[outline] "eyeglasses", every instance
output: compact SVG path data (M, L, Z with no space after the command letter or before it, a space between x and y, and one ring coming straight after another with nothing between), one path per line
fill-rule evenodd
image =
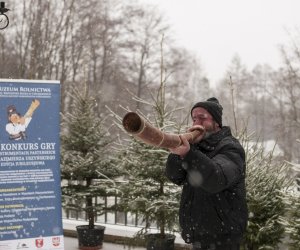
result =
M196 120L202 121L207 120L209 118L207 114L200 114L192 117L193 122L198 121Z

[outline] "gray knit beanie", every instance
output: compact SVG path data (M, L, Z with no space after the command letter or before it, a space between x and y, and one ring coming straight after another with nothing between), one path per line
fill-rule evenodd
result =
M205 101L196 103L192 108L191 111L191 115L194 108L201 107L205 109L211 114L214 119L219 125L221 128L222 126L222 112L223 108L222 107L219 103L218 99L214 97L211 97Z

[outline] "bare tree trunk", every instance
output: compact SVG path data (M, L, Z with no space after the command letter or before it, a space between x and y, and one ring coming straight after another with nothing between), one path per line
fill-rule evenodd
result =
M141 57L139 67L139 75L137 83L137 97L140 98L141 98L142 88L143 88L144 76L145 72L144 71L144 61L145 59L146 53L144 50L141 54ZM136 109L139 109L140 107L140 102L137 101L136 104Z

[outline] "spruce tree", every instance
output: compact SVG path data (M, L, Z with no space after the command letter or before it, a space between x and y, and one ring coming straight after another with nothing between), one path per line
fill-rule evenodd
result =
M138 238L148 232L150 227L157 227L160 236L163 238L168 234L178 230L178 215L180 194L181 188L170 182L165 175L165 166L169 152L167 149L151 146L144 143L132 136L128 139L124 139L119 146L118 144L120 161L119 163L125 173L126 183L121 186L121 199L119 204L120 208L137 214L139 218L143 220L144 226L137 235ZM152 98L152 102L146 101L135 97L135 99L147 106L145 109L150 111L146 114L138 112L141 116L155 127L164 132L171 133L175 133L180 131L179 127L175 125L173 115L175 110L168 107L165 96L166 88L166 80L163 74L163 60L161 66L161 80L160 85L156 92L151 94ZM122 120L119 116L119 127Z
M84 211L89 224L89 228L94 228L94 224L97 214L102 214L104 211L104 204L95 204L96 197L108 196L114 194L114 183L113 179L118 173L117 168L109 157L109 147L112 141L111 137L105 128L103 117L96 112L97 103L89 94L88 88L85 86L84 90L75 89L70 96L73 101L71 112L66 114L62 115L61 152L61 167L62 179L68 180L68 184L62 187L63 201L63 207L66 209L71 209L79 211Z
M249 217L248 224L243 243L244 250L273 249L277 249L278 244L280 243L284 235L284 228L280 220L281 216L284 216L285 212L285 207L284 198L289 184L289 180L286 175L287 168L287 164L278 162L272 151L266 153L262 143L254 142L254 143L245 135L241 140L245 149L247 169L246 176L247 202L249 213Z
M275 145L272 151L267 153L262 142L254 141L255 136L248 134L246 125L239 134L238 123L235 105L234 85L230 76L229 84L231 95L231 105L235 127L235 132L245 150L246 158L246 196L249 215L247 228L241 245L243 250L273 250L278 249L278 245L284 236L284 227L281 221L281 217L285 215L285 204L284 199L291 181L287 176L287 164L278 160L274 153Z
M300 174L296 175L296 181L294 181L285 198L286 208L286 212L285 216L282 217L282 223L285 229L285 230L287 237L287 244L289 248L287 249L292 250L298 250L300 247ZM300 165L292 164L297 166L299 172L299 167Z
M146 233L151 226L157 225L162 238L165 236L166 231L175 231L177 227L177 220L180 190L178 187L170 183L165 176L164 170L167 157L168 151L164 149L155 148L147 145L133 138L129 145L127 145L120 159L122 160L121 166L122 166L126 174L125 176L128 182L124 183L121 187L121 200L119 205L126 211L137 214L145 223L142 233Z

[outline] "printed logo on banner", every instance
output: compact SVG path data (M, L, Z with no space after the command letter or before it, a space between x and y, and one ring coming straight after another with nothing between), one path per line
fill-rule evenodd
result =
M19 242L17 246L17 249L23 249L30 248L25 244L27 243L21 243Z
M0 2L0 30L2 30L6 28L9 24L9 19L7 15L5 14L3 14L10 10L7 8L5 8L5 2Z
M37 248L42 248L44 243L43 239L36 239L35 242Z
M60 245L60 237L54 237L53 236L52 241L53 246L57 247L58 246Z
M27 111L24 115L22 115L18 112L16 107L12 104L7 107L7 110L8 122L6 125L6 130L9 135L9 139L11 140L15 140L15 141L23 139L24 141L27 137L26 134L26 129L31 121L34 111L39 107L40 103L39 99L34 99L31 103Z

